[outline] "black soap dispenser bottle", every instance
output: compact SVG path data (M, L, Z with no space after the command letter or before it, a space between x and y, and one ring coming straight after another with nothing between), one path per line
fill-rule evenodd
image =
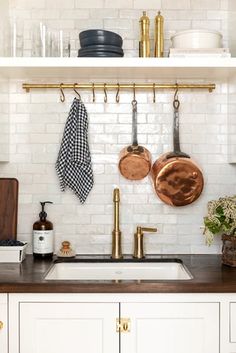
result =
M53 254L53 242L54 238L53 233L53 224L49 221L47 219L47 214L45 211L45 204L52 204L52 202L50 201L46 201L44 202L40 202L42 209L40 213L39 212L39 217L40 219L33 224L33 256L36 258L52 258Z

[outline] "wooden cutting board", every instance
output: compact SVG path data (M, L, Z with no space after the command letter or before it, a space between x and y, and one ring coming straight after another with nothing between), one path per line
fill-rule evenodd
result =
M0 240L5 239L16 239L17 233L17 226L18 204L18 180L14 178L0 178Z

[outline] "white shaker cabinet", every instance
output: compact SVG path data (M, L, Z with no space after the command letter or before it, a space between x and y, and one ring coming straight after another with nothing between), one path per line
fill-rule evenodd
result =
M8 339L7 335L8 333L8 319L7 312L8 314L7 299L7 294L0 294L0 353L7 353L8 351L7 342L8 344Z
M129 334L125 334L121 335L121 353L128 353L193 353L219 353L219 303L127 303L121 305L121 316L129 317L131 321L130 330Z
M220 351L220 301L214 301L204 302L205 296L200 296L198 301L198 295L170 295L102 294L10 294L9 307L9 353L63 353L72 352L95 353L210 353L230 353L225 351Z
M32 353L63 353L72 352L95 353L119 353L119 335L116 331L116 319L119 314L119 304L107 303L67 303L63 302L59 303L51 303L43 302L29 303L20 303L19 314L19 346L14 348L9 352Z

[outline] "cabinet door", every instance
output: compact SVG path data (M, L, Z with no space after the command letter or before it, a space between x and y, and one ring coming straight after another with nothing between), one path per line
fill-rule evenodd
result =
M0 353L7 353L8 351L7 343L8 341L7 336L8 330L8 326L7 307L7 295L5 294L0 294Z
M90 353L119 353L119 335L116 331L116 319L119 315L119 304L107 303L39 303L20 303L20 314L19 353L63 353L73 352Z
M219 353L219 303L129 303L121 304L121 317L130 318L130 332L125 333L121 333L121 352L124 353L201 353Z

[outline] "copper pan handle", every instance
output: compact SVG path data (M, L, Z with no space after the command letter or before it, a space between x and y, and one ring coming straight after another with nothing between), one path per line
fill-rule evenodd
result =
M176 99L173 101L174 115L173 133L173 143L174 151L175 153L179 153L181 152L180 147L179 130L179 109L180 103L178 99Z
M137 100L135 99L133 99L131 105L132 103L132 146L138 146L137 131Z
M179 112L180 100L179 102L178 98L175 98L173 102L174 113L173 128L173 143L174 151L168 154L167 158L180 157L186 158L190 158L191 157L187 154L181 151L180 147L179 128Z

